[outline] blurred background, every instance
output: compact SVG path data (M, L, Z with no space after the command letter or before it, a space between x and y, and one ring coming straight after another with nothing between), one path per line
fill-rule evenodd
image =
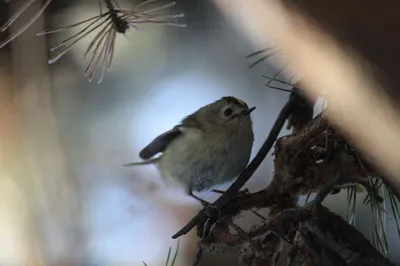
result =
M0 157L0 265L144 265L163 265L170 245L174 249L178 242L170 237L191 219L202 206L182 193L164 186L154 166L123 168L122 164L139 160L138 152L159 134L171 128L185 116L220 97L230 95L240 98L258 109L252 113L255 133L253 157L262 144L289 94L265 87L266 81L260 75L272 76L283 66L272 59L249 70L252 59L246 59L246 55L265 47L253 47L236 27L221 14L210 0L178 1L172 12L185 14L185 29L160 25L145 25L139 32L131 28L125 36L118 35L115 54L111 71L107 72L102 83L98 84L96 79L89 83L83 73L88 63L81 58L91 38L84 40L53 65L47 65L50 48L78 30L74 29L47 38L35 36L40 30L73 24L99 13L97 1L54 1L46 12L29 30L0 51ZM191 265L195 256L197 239L194 231L181 238L177 265ZM273 173L272 156L269 156L246 186L251 191L256 191L268 185ZM370 239L371 233L371 216L369 208L359 204L356 226ZM387 222L392 261L400 264L400 255L392 252L400 247L395 226L389 215ZM205 254L201 265L236 265L236 256ZM346 216L346 193L340 193L328 198L324 204L342 215ZM13 12L26 1L14 0L9 5L0 1L0 24L4 23ZM260 220L253 213L244 213L239 219L239 223L245 230ZM27 20L40 6L40 1L30 7L22 20ZM215 200L218 196L211 192L198 195L209 201ZM122 6L131 7L135 1L119 1ZM364 197L361 192L358 198L361 204ZM1 33L0 38L4 39L8 33ZM218 188L226 189L229 183ZM12 30L22 24L16 23Z

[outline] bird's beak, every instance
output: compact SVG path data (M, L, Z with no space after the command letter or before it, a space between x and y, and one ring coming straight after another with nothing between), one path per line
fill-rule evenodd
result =
M249 116L251 112L255 110L257 108L255 107L251 107L253 108L246 109L241 112L241 115L245 116Z
M249 107L247 114L250 115L250 113L254 111L256 108L257 107L251 107L250 109Z

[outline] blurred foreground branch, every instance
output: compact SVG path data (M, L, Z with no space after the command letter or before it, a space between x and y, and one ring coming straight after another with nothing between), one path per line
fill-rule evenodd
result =
M59 137L59 133L53 108L51 82L47 64L44 60L47 56L45 40L36 38L35 33L43 28L45 19L39 18L25 33L11 43L12 47L11 53L12 85L12 98L8 99L15 107L15 115L12 122L18 125L14 133L19 139L14 148L18 151L13 163L17 170L11 177L18 190L23 196L27 209L26 218L32 231L30 235L24 236L28 239L33 237L34 248L40 252L40 262L44 265L81 265L85 252L85 236L82 229L80 192L77 187L75 181L71 175ZM24 14L29 17L33 15L41 9L40 2L34 2ZM17 9L24 0L13 0L10 5L13 10ZM21 26L21 21L17 21L10 26L11 32L17 31ZM37 261L28 261L22 265L42 265ZM18 216L18 210L14 210Z

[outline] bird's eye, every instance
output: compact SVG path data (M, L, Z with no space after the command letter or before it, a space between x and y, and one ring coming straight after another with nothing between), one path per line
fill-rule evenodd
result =
M225 116L231 116L233 112L231 108L229 108L225 110L224 113Z

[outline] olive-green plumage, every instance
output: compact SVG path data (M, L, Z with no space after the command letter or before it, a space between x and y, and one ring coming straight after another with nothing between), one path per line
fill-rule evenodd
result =
M233 97L224 97L214 102L205 106L183 119L181 123L155 139L139 153L140 157L146 161L129 164L125 166L155 163L162 177L167 184L183 188L191 196L193 191L202 191L208 189L237 177L247 166L251 154L254 138L250 114L255 108L249 108L245 102ZM162 153L160 157L152 159L157 153Z

